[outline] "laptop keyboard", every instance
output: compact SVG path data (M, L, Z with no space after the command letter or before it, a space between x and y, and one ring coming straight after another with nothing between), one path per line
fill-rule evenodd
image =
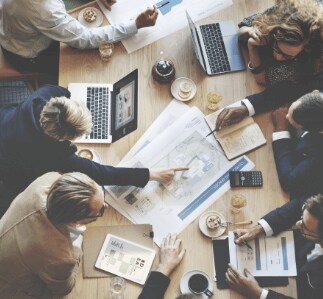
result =
M108 87L87 87L87 106L90 111L92 115L92 121L93 125L91 134L86 137L86 139L108 139L109 133L109 109L110 109L109 105L110 91Z
M212 73L219 73L229 71L231 70L229 62L225 48L222 35L219 24L217 23L213 24L201 25L200 28L208 59Z

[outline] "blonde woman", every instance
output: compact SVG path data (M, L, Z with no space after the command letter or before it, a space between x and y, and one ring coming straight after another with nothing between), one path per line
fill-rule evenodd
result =
M52 171L63 173L77 171L86 174L100 185L131 185L143 188L149 180L166 181L173 180L175 169L120 168L102 165L76 155L77 147L72 143L74 139L90 132L92 125L90 112L87 108L76 102L69 99L70 95L68 90L59 86L46 85L38 90L19 105L0 108L0 178L13 196L22 191L34 180L45 173Z
M249 56L248 68L254 75L257 83L264 85L271 85L284 81L298 83L310 80L322 67L321 59L323 51L322 43L323 33L323 15L322 0L276 0L276 5L262 13L245 18L239 25L239 39L247 44Z

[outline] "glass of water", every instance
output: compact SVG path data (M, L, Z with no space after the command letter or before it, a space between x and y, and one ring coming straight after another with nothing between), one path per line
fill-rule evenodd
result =
M124 299L124 294L126 286L126 282L125 279L117 276L118 277L113 277L110 282L110 285L111 299Z

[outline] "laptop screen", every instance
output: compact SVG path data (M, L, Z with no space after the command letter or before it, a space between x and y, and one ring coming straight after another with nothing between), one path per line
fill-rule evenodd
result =
M196 27L193 21L187 11L185 11L189 25L193 45L196 56L199 61L201 65L204 69L206 72L206 68L204 59L201 53L201 47L199 43L199 39L197 34L196 31Z

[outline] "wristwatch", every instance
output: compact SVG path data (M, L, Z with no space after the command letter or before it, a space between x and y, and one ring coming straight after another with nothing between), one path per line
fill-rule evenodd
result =
M262 72L264 70L264 66L262 64L257 67L254 67L252 66L250 61L249 60L247 67L248 65L248 69L254 74L257 74Z

